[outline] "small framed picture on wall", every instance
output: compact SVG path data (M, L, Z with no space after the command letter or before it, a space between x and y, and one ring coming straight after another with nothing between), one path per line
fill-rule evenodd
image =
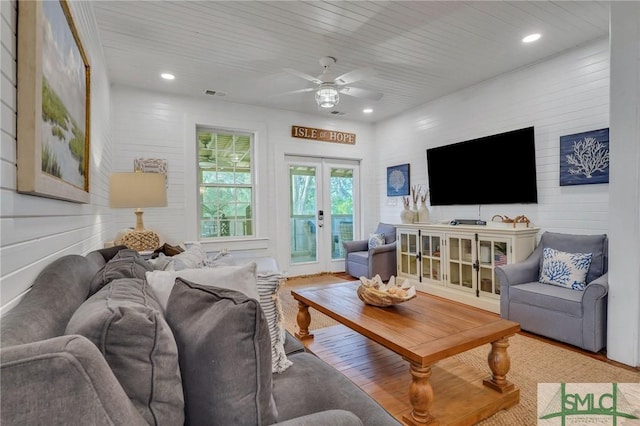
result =
M392 166L387 168L387 195L388 197L409 195L410 191L410 164L401 164L403 165Z

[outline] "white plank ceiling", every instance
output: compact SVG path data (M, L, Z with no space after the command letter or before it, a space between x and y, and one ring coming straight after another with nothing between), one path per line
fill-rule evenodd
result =
M563 51L608 36L609 2L593 1L217 1L92 1L112 83L151 90L205 98L204 90L223 92L225 96L216 95L215 99L329 116L333 112L346 119L374 122L393 116L446 94L512 70L546 59ZM314 87L313 83L283 70L292 69L315 77L321 74L320 57L331 56L338 60L330 69L336 75L369 66L374 74L349 86L382 92L383 98L374 101L342 95L337 106L329 110L317 108L312 92L280 95L285 92ZM533 32L542 33L542 38L535 43L523 44L521 38ZM160 72L171 72L177 77L172 81L161 80ZM366 106L375 111L368 115L361 113Z

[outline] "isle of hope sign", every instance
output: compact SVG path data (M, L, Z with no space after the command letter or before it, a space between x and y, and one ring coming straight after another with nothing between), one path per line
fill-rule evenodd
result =
M299 126L293 125L291 131L291 137L306 139L345 144L355 145L356 139L356 134L331 130L322 129Z

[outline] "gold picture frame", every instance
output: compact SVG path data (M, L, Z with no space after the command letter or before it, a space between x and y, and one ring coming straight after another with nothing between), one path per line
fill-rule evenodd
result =
M17 123L17 190L22 193L82 203L90 203L89 184L90 142L90 67L66 0L54 1L36 1L20 0L18 4Z

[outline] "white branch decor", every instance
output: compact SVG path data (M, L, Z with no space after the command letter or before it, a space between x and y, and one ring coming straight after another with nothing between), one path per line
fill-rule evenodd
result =
M609 179L610 156L609 143L609 128L600 129L563 136L560 137L560 153L559 162L560 167L559 180L560 186L594 184L608 183Z
M609 152L608 148L594 137L584 137L586 138L573 142L573 153L566 156L567 163L572 166L567 170L570 174L575 175L579 174L583 175L587 178L591 178L594 172L599 171L603 172L609 167Z

